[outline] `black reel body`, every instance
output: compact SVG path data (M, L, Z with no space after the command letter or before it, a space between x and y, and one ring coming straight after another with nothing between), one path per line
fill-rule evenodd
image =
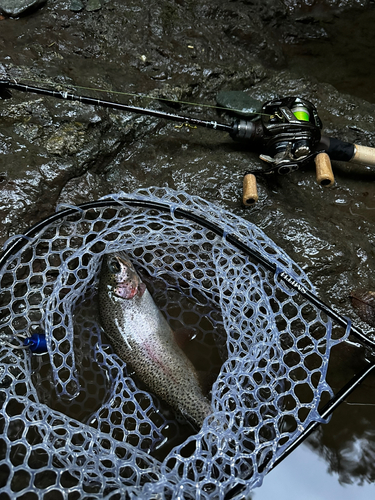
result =
M261 173L276 172L284 174L298 169L301 165L311 161L319 153L316 149L320 142L322 125L317 110L313 104L305 99L298 97L285 97L285 98L269 101L264 104L261 110L261 117L255 121L247 121L241 119L234 123L231 136L234 140L250 142L252 149L259 151L261 159L271 164L271 168ZM255 174L260 172L254 170Z

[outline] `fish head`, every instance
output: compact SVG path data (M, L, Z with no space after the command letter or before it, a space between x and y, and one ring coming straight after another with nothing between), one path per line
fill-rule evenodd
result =
M110 290L117 296L124 299L132 299L136 296L141 297L147 288L137 273L133 265L126 254L122 252L117 252L119 253L108 254L104 256L102 271L105 277L105 280Z

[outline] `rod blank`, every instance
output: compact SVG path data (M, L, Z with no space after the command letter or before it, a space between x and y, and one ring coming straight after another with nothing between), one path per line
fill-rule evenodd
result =
M183 116L161 111L129 105L117 103L89 97L76 95L63 91L59 91L21 84L7 80L0 80L0 90L11 89L49 96L64 100L78 101L85 104L133 112L139 114L147 115L185 123L190 123L194 125L213 129L223 131L230 133L233 128L232 126L214 121L203 120L191 117Z

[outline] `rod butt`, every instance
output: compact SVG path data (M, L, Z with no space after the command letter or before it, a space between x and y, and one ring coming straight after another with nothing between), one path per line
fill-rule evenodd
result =
M350 161L354 163L357 163L369 165L374 165L375 167L375 148L372 148L360 145L354 144L354 154Z

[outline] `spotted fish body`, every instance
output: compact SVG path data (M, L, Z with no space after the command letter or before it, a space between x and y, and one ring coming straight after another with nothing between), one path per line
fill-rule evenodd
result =
M134 371L141 380L157 395L175 409L179 411L188 419L200 427L205 417L212 412L209 402L204 396L194 367L175 341L173 333L166 320L155 304L145 285L141 280L125 252L118 252L104 257L100 278L99 289L100 314L102 325L106 334L112 342L116 352Z

